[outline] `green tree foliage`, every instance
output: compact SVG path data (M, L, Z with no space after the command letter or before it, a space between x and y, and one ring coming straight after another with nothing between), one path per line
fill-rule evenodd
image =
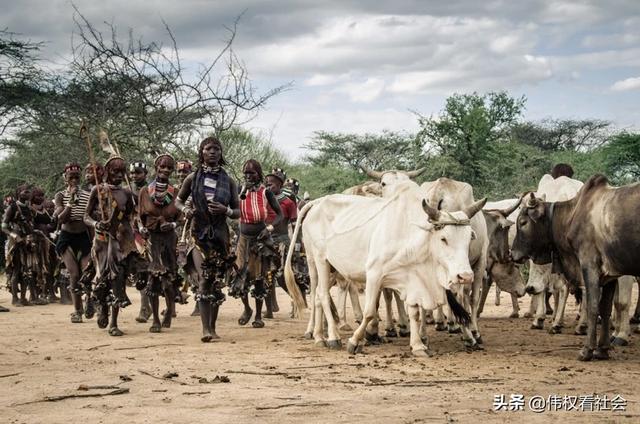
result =
M317 166L346 166L355 170L361 167L374 170L391 169L415 169L424 159L422 153L422 147L419 141L415 136L404 133L384 131L380 134L366 134L362 135L338 133L320 131L314 133L313 140L304 147L314 152L305 158L310 163Z
M640 133L633 133L623 132L613 137L609 143L601 149L602 159L605 165L605 174L611 178L612 182L619 185L626 184L640 180Z
M548 118L538 122L524 122L513 125L511 129L511 138L525 144L533 146L545 151L589 151L602 146L607 143L611 132L611 122L597 119L558 119Z
M508 134L511 127L520 117L524 108L525 98L512 98L505 92L494 92L483 95L474 94L455 94L448 98L444 109L438 117L419 116L420 131L419 135L430 154L439 157L438 162L444 175L458 180L467 181L475 187L481 186L489 179L493 178L495 159L499 154L498 146L508 140Z

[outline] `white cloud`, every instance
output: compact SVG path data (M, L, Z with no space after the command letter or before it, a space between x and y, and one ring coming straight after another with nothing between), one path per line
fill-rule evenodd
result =
M640 76L635 78L629 78L622 80L616 81L611 87L611 91L624 91L635 90L640 89Z
M348 95L353 102L368 103L378 98L382 93L385 86L384 80L377 78L368 78L363 83L352 82L344 84L336 88L335 91L345 93Z

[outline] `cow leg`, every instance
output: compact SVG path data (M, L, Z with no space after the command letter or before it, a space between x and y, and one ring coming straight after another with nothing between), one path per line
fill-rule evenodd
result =
M574 335L587 335L587 303L584 297L581 302L580 307L579 318L574 331ZM586 297L586 288L584 291Z
M357 285L353 283L348 284L349 295L356 323L361 323L363 318L363 312L360 303L358 289Z
M326 261L322 261L320 264L316 263L318 275L318 285L316 295L316 302L319 302L322 308L323 313L327 323L328 335L327 345L333 349L339 349L341 346L341 342L337 324L334 319L331 309L331 301L329 288L329 279L330 269L329 265ZM314 334L316 343L322 341L317 337L321 335ZM316 323L316 330L321 325L322 321Z
M434 311L432 310L424 310L424 317L425 325L435 324L434 314Z
M309 281L310 289L310 309L311 309L308 323L307 328L304 335L305 339L309 340L314 338L314 332L316 317L316 292L318 279L314 259L309 249L308 248L307 255L307 260L309 276L310 282ZM320 319L323 320L322 316Z
M531 301L535 308L534 319L530 329L544 329L545 313L545 291L532 296L532 300Z
M500 286L499 288L497 284L496 286L495 293L495 306L500 306L500 297L501 293Z
M474 269L474 281L472 286L471 299L470 297L471 305L471 327L473 336L478 344L484 344L479 330L478 319L478 312L480 300L480 292L482 288L483 282L483 274L484 269Z
M386 314L385 321L386 319L385 332L385 337L399 337L395 327L394 321L392 304L393 300L393 291L387 288L383 288L382 293L384 298Z
M361 349L361 343L365 336L366 329L370 321L375 318L377 311L377 301L379 298L381 286L380 275L371 270L367 273L365 295L365 306L363 320L351 337L348 342L348 353L354 354Z
M375 315L367 327L367 332L366 330L365 336L367 344L378 345L384 343L384 339L379 336L379 328L380 318L378 313L379 309L380 300L383 290L379 290L377 295L376 302L376 313Z
M453 334L457 334L461 333L461 329L460 325L456 322L448 304L442 305L442 310L446 318L447 324L447 329L448 333ZM468 296L465 295L463 299L460 303L467 311L469 310L468 301Z
M444 322L446 320L445 319L442 306L438 306L435 310L434 312L434 316L435 326L436 331L445 331L447 328Z
M482 313L490 288L492 284L491 276L485 276L483 279L482 286L481 295L478 308L478 317ZM496 295L496 306L500 305L499 304L499 295ZM497 294L499 289L496 284L496 292Z
M339 321L339 331L349 332L353 330L346 321L346 301L348 292L347 289L346 284L337 284L337 305Z
M509 318L518 318L519 316L519 309L520 311L517 295L511 293L512 308L513 310Z
M409 327L409 321L407 312L406 307L404 301L400 298L400 294L394 290L393 293L398 311L398 331L400 337L406 337L410 334ZM425 315L422 320L422 326L426 325L427 321L426 317L427 317L425 310Z
M586 303L587 325L587 336L585 339L584 345L578 357L582 361L589 361L592 359L597 340L597 321L600 303L601 294L601 290L599 286L599 275L597 271L590 268L582 267L583 278L586 290Z
M409 312L408 314L410 322L410 343L412 354L419 357L424 357L432 355L428 347L428 340L422 338L421 335L420 314L420 307L417 305L408 305Z
M638 284L638 296L636 305L635 310L633 316L630 320L630 323L635 324L639 324L640 322L640 278L636 278L635 280Z
M563 326L563 321L566 304L569 292L567 284L563 283L559 290L555 291L555 300L554 307L555 305L554 317L552 326L549 331L552 334L560 334Z
M614 304L616 315L615 331L611 340L612 345L624 346L628 345L628 341L630 336L630 326L629 317L630 303L632 292L633 284L635 280L627 276L625 276L618 279L618 284L614 296Z
M598 346L593 355L594 358L600 360L606 360L610 358L608 352L610 348L610 320L614 295L619 281L615 280L605 284L602 288L602 295L599 304L599 312L601 319L601 333L598 342Z

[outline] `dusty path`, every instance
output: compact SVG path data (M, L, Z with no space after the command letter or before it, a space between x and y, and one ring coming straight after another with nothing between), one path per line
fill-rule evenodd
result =
M127 335L119 338L110 337L91 320L82 324L69 324L70 306L54 305L14 308L0 315L0 423L63 423L76 422L107 423L155 423L164 418L171 423L212 422L220 418L228 422L374 422L395 423L448 422L640 422L640 335L635 334L629 347L615 349L612 361L581 363L575 360L582 337L572 336L569 325L560 336L529 329L529 319L508 319L510 301L503 292L501 307L494 306L492 293L480 322L486 351L465 354L458 336L429 330L434 357L418 361L409 355L408 339L396 339L386 345L365 347L365 354L351 357L344 350L336 352L318 348L301 337L306 322L287 318L289 305L285 294L279 296L282 311L261 330L236 325L241 308L238 300L228 300L223 306L219 325L220 343L201 344L199 318L188 316L194 303L178 307L178 317L172 328L160 334L148 333L149 324L136 324L137 291L129 289L134 305L123 311L121 327ZM527 403L531 395L553 396L607 395L609 399L619 394L627 400L626 412L531 412ZM111 396L20 404L58 395L106 393L115 389L77 391L78 386L110 385L130 389L127 393ZM525 395L525 412L493 412L494 395L504 394L508 403L511 394ZM572 326L576 311L571 299L566 320ZM230 383L204 383L218 376L228 376ZM9 294L1 291L0 304L9 306ZM178 374L169 381L161 378L170 371ZM521 299L522 310L527 310L529 297ZM119 376L128 376L132 381L123 382Z

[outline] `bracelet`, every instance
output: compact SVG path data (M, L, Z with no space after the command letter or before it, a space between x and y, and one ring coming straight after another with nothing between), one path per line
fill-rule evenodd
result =
M266 227L267 231L272 232L274 230L274 226L270 224L269 223Z
M232 209L228 206L227 205L226 215L229 217L231 217L233 214L233 209Z

